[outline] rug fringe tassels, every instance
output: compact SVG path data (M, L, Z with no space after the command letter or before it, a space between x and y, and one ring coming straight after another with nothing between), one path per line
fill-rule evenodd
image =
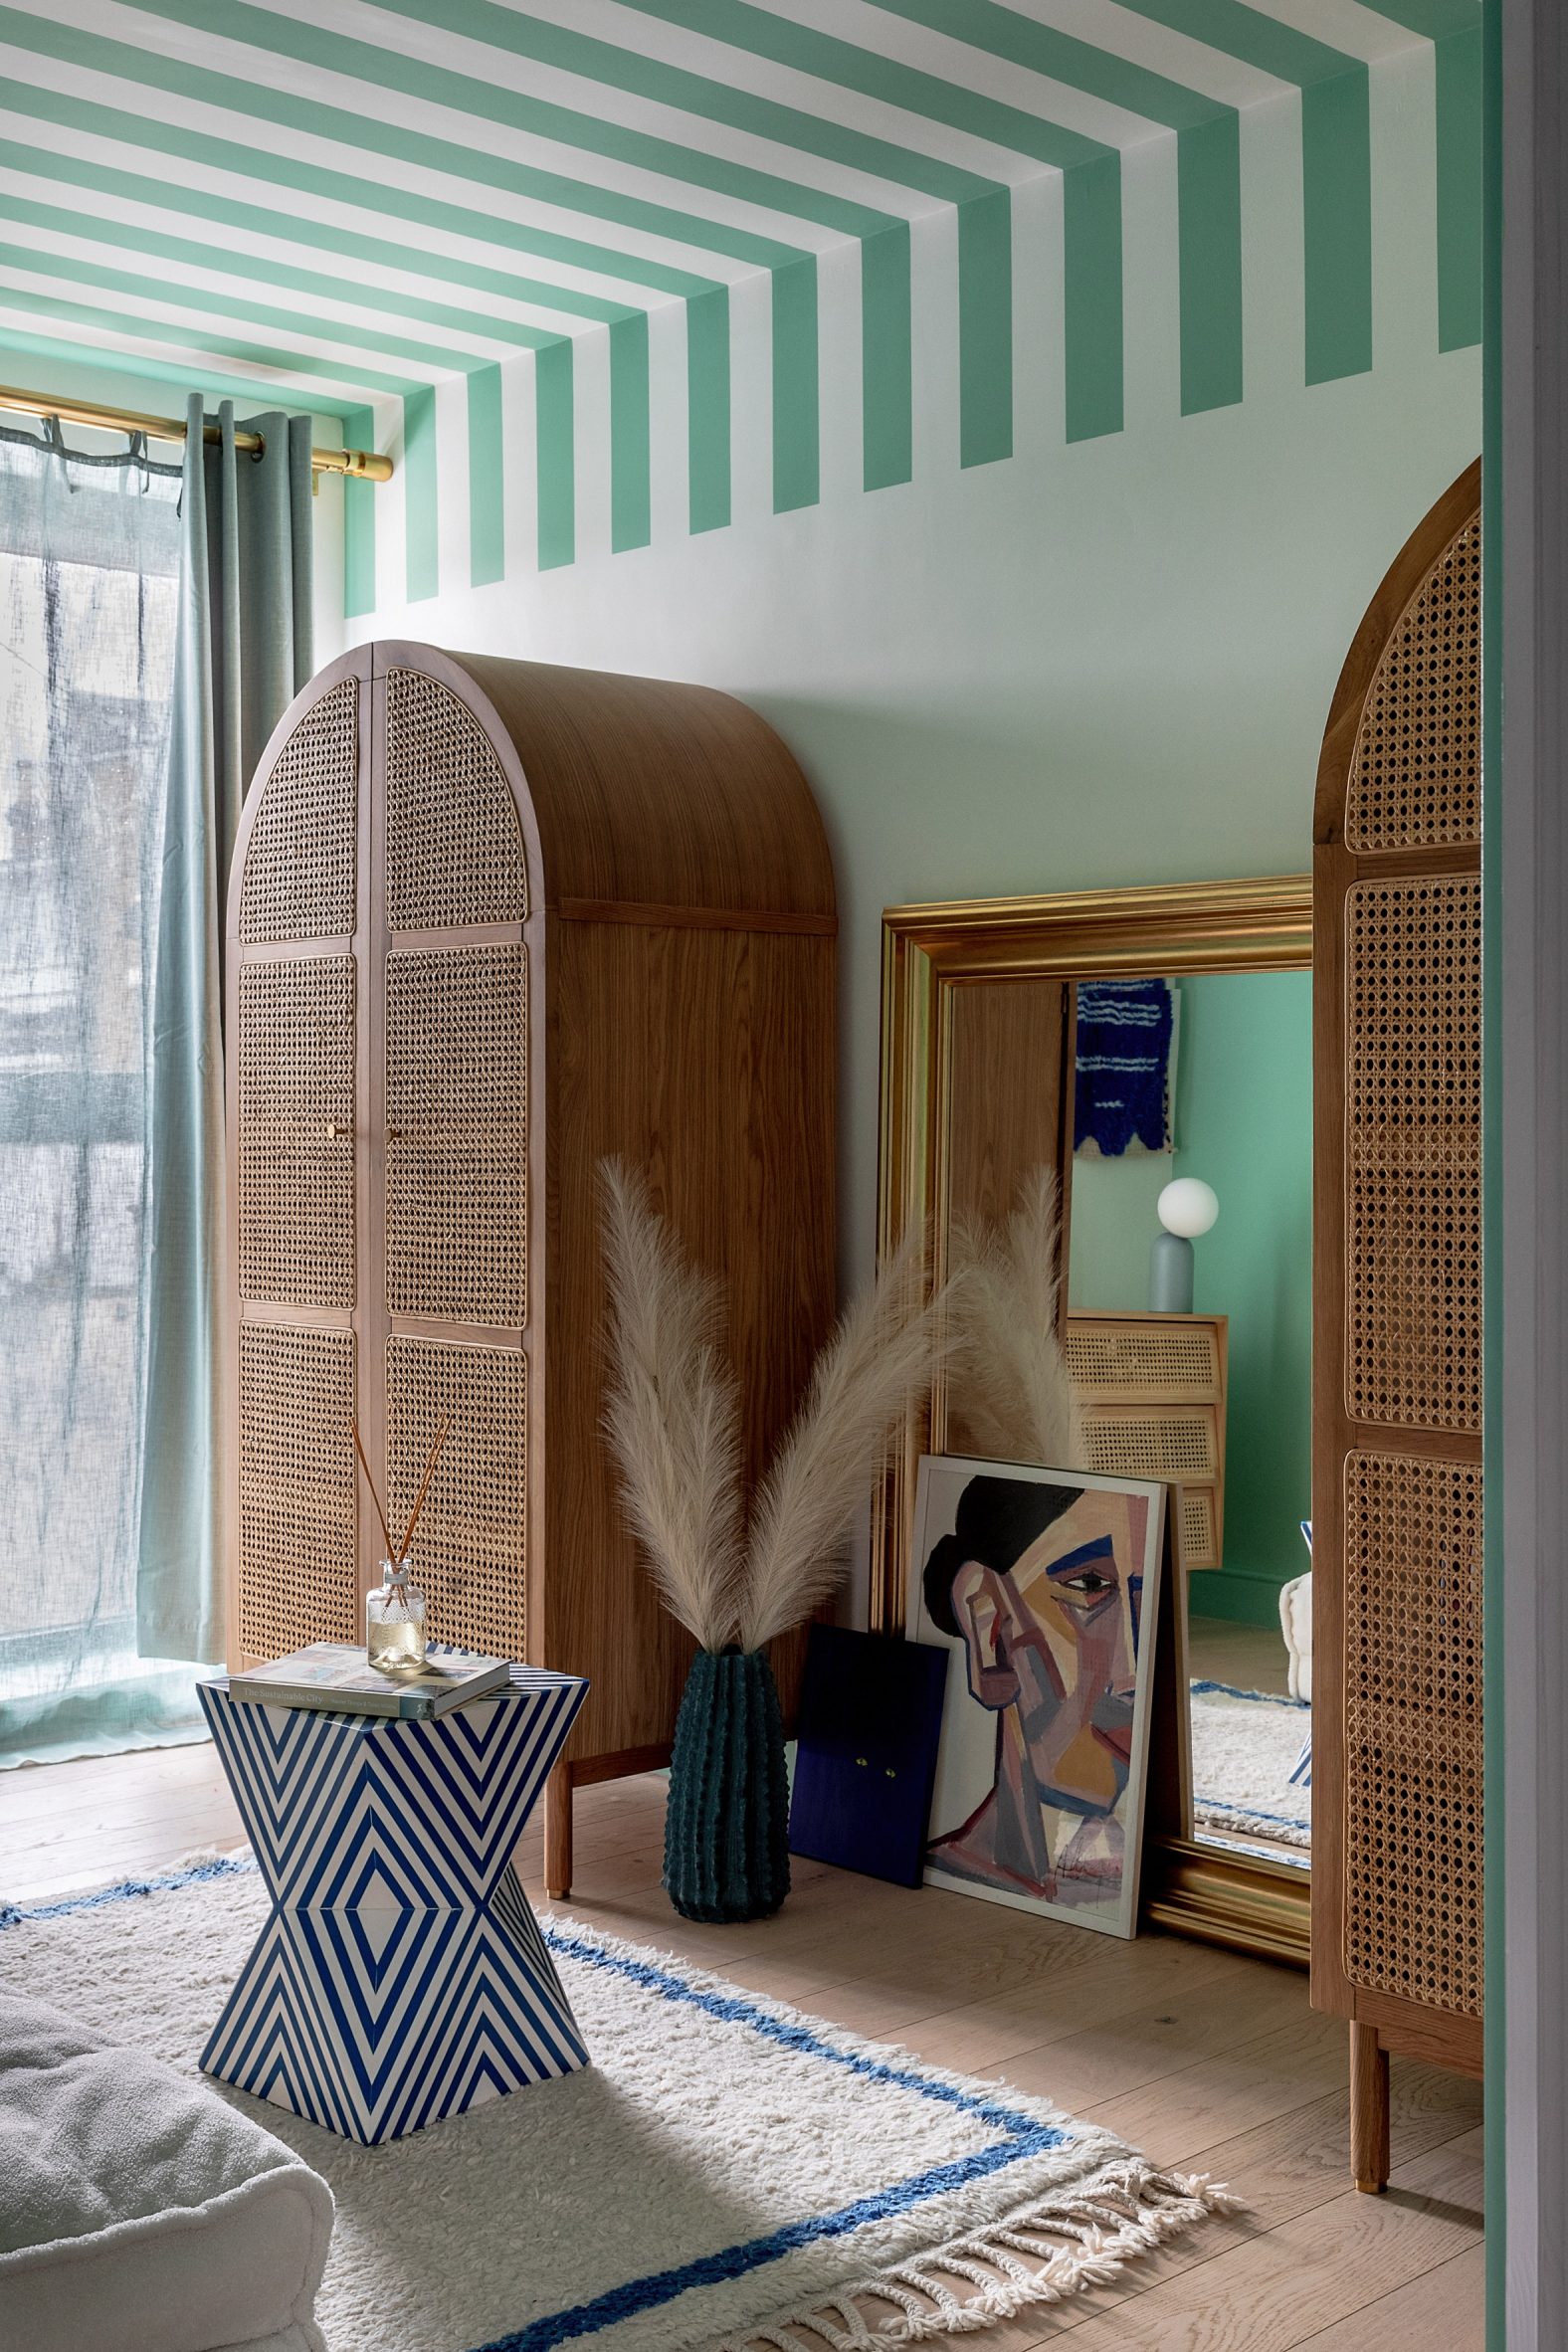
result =
M1155 2171L1136 2159L1111 2163L1086 2184L1035 2200L1006 2219L857 2284L826 2302L779 2318L714 2347L713 2352L892 2352L940 2337L978 2333L1034 2305L1054 2303L1119 2278L1128 2263L1208 2217L1244 2210L1244 2201L1206 2177ZM892 2304L898 2316L867 2317L862 2304ZM1040 2239L1065 2237L1077 2243L1042 2248ZM973 2292L955 2292L953 2280L963 2280Z

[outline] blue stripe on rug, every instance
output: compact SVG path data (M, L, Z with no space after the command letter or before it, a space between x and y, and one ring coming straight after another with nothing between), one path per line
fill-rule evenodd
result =
M848 2234L868 2224L898 2215L923 2201L992 2175L1025 2157L1048 2152L1070 2136L1045 2125L1031 2125L1025 2134L991 2150L941 2166L827 2215L790 2225L771 2235L695 2260L680 2268L631 2281L586 2304L553 2315L478 2348L473 2352L537 2352L588 2336L671 2301L689 2290L742 2276L800 2248Z
M1219 1694L1239 1699L1306 1712L1310 1712L1311 1700L1292 1698L1285 1694L1249 1689L1210 1679L1195 1679L1188 1684L1192 1694Z
M826 2215L804 2220L669 2271L650 2274L480 2347L473 2352L550 2352L550 2348L587 2337L670 2302L688 2291L743 2276L803 2247L845 2236L871 2223L906 2212L921 2202L985 2179L1021 2160L1048 2152L1069 2142L1073 2134L924 2075L837 2048L805 2026L786 2021L744 1998L713 1992L655 1964L550 1928L545 1937L555 1954L617 1974L664 1998L695 2007L720 2022L739 2024L784 2047L841 2066L866 2078L947 2103L1007 2135L997 2146L935 2168Z
M553 1954L618 1975L661 1997L694 2007L720 2023L738 2025L788 2049L842 2067L858 2076L947 2104L1004 2135L995 2146L936 2167L834 2211L790 2224L762 2238L725 2249L671 2270L649 2274L475 2348L471 2352L537 2352L584 2339L672 2301L688 2291L746 2275L799 2249L841 2237L1072 2142L1074 2134L947 2082L850 2051L746 1998L713 1990L630 1952L618 1952L558 1928L543 1931ZM253 1858L221 1856L176 1870L27 1907L0 1905L0 1929L68 1916L110 1904L257 1870Z
M1299 1816L1287 1816L1241 1805L1224 1798L1195 1795L1194 1804L1216 1813L1223 1812L1239 1820L1279 1826L1299 1831L1303 1825Z
M204 1862L144 1879L124 1880L97 1890L24 1907L0 1903L0 1931L31 1921L43 1921L72 1915L120 1901L139 1898L191 1884L256 1871L257 1865L249 1856L218 1856Z
M916 2071L900 2069L837 2048L801 2025L786 2022L744 1998L711 1992L640 1958L618 1954L554 1928L545 1931L552 1951L620 1976L666 1998L695 2007L720 2022L742 2024L783 2047L824 2059L883 2085L907 2089L952 2106L995 2129L1018 2135L1039 2128L1034 2120L996 2102L979 2099L955 2085L933 2081Z

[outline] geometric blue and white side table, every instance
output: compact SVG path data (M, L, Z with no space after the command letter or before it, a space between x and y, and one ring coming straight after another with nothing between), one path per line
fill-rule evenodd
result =
M206 2072L366 2145L401 2136L488 2099L584 2066L588 2053L509 1859L588 1690L583 1678L514 1666L508 1689L427 1720L401 1720L233 1701L223 1679L199 1684L200 1699L272 1901L269 1917L200 2059Z

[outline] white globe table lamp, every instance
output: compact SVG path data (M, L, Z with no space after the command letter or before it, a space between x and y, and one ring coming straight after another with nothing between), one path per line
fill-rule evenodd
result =
M1212 1187L1197 1178L1179 1178L1167 1184L1158 1195L1157 1212L1163 1230L1154 1238L1151 1250L1149 1285L1149 1308L1155 1312L1192 1313L1194 1300L1194 1261L1193 1239L1210 1231L1219 1215L1219 1201Z

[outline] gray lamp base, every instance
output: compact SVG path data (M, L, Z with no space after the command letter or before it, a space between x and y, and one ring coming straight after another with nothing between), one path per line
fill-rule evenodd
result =
M1149 1279L1149 1308L1154 1312L1188 1313L1193 1312L1195 1255L1192 1240L1161 1229L1151 1245Z

